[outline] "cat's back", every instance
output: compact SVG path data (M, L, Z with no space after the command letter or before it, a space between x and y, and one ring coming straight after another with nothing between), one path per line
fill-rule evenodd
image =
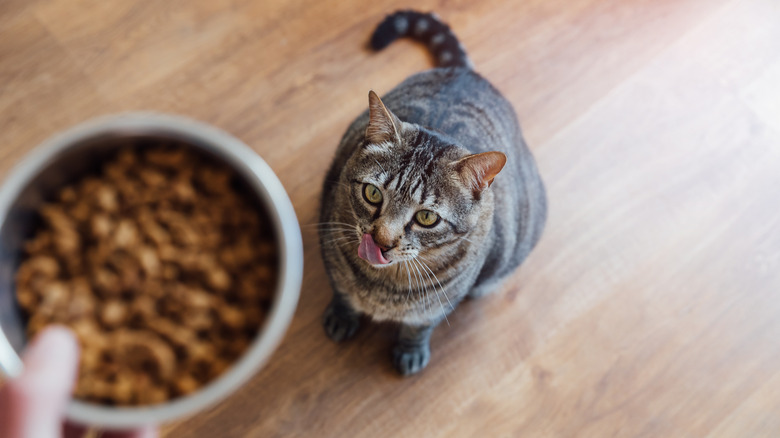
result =
M405 121L418 124L450 136L460 144L475 153L499 149L503 152L513 154L512 144L519 133L519 127L515 113L510 103L483 77L469 68L435 68L412 75L388 93L383 100L389 109ZM501 145L487 145L485 140L499 141Z

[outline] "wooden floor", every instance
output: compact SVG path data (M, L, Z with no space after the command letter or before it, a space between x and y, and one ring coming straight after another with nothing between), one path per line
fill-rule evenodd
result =
M369 88L384 93L408 75L431 66L424 49L403 41L376 55L364 49L373 26L387 13L404 5L385 0L219 0L115 1L93 0L1 0L0 13L0 173L4 173L37 143L63 128L98 115L138 109L184 114L216 125L240 137L266 159L285 184L304 229L305 275L299 309L285 340L266 368L234 396L202 415L162 428L169 437L315 436L330 437L433 437L512 436L535 437L780 437L780 3L776 0L493 0L415 1L416 8L436 11L454 27L478 68L514 103L549 190L550 220L541 244L503 292L464 305L434 334L432 362L422 375L406 379L396 376L388 361L393 335L389 327L368 327L351 343L336 346L324 337L319 319L330 295L314 232L321 181L342 132L366 105Z

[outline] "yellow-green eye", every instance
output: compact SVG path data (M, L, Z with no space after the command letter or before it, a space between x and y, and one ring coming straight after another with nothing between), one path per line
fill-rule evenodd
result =
M437 224L440 217L435 213L429 210L421 210L416 213L415 218L418 223L422 226L427 227L431 227Z
M383 196L380 190L375 186L371 184L365 184L363 193L366 200L368 202L376 205L381 203L383 199Z

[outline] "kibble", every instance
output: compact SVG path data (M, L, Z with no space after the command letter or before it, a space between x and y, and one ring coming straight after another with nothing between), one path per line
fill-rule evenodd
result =
M200 159L182 148L162 147L123 150L103 166L98 176L90 176L61 189L56 200L39 209L44 225L25 243L26 256L16 272L17 300L27 318L27 335L32 338L47 325L55 323L69 326L78 338L82 350L75 396L85 401L115 405L142 405L160 403L193 392L225 371L247 349L264 319L275 282L276 248L263 215L239 191L234 173L209 161Z

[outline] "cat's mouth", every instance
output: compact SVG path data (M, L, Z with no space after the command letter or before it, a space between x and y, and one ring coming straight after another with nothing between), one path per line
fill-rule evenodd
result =
M358 248L358 256L371 264L375 267L383 267L392 263L392 261L386 258L381 248L375 243L371 234L364 233Z

